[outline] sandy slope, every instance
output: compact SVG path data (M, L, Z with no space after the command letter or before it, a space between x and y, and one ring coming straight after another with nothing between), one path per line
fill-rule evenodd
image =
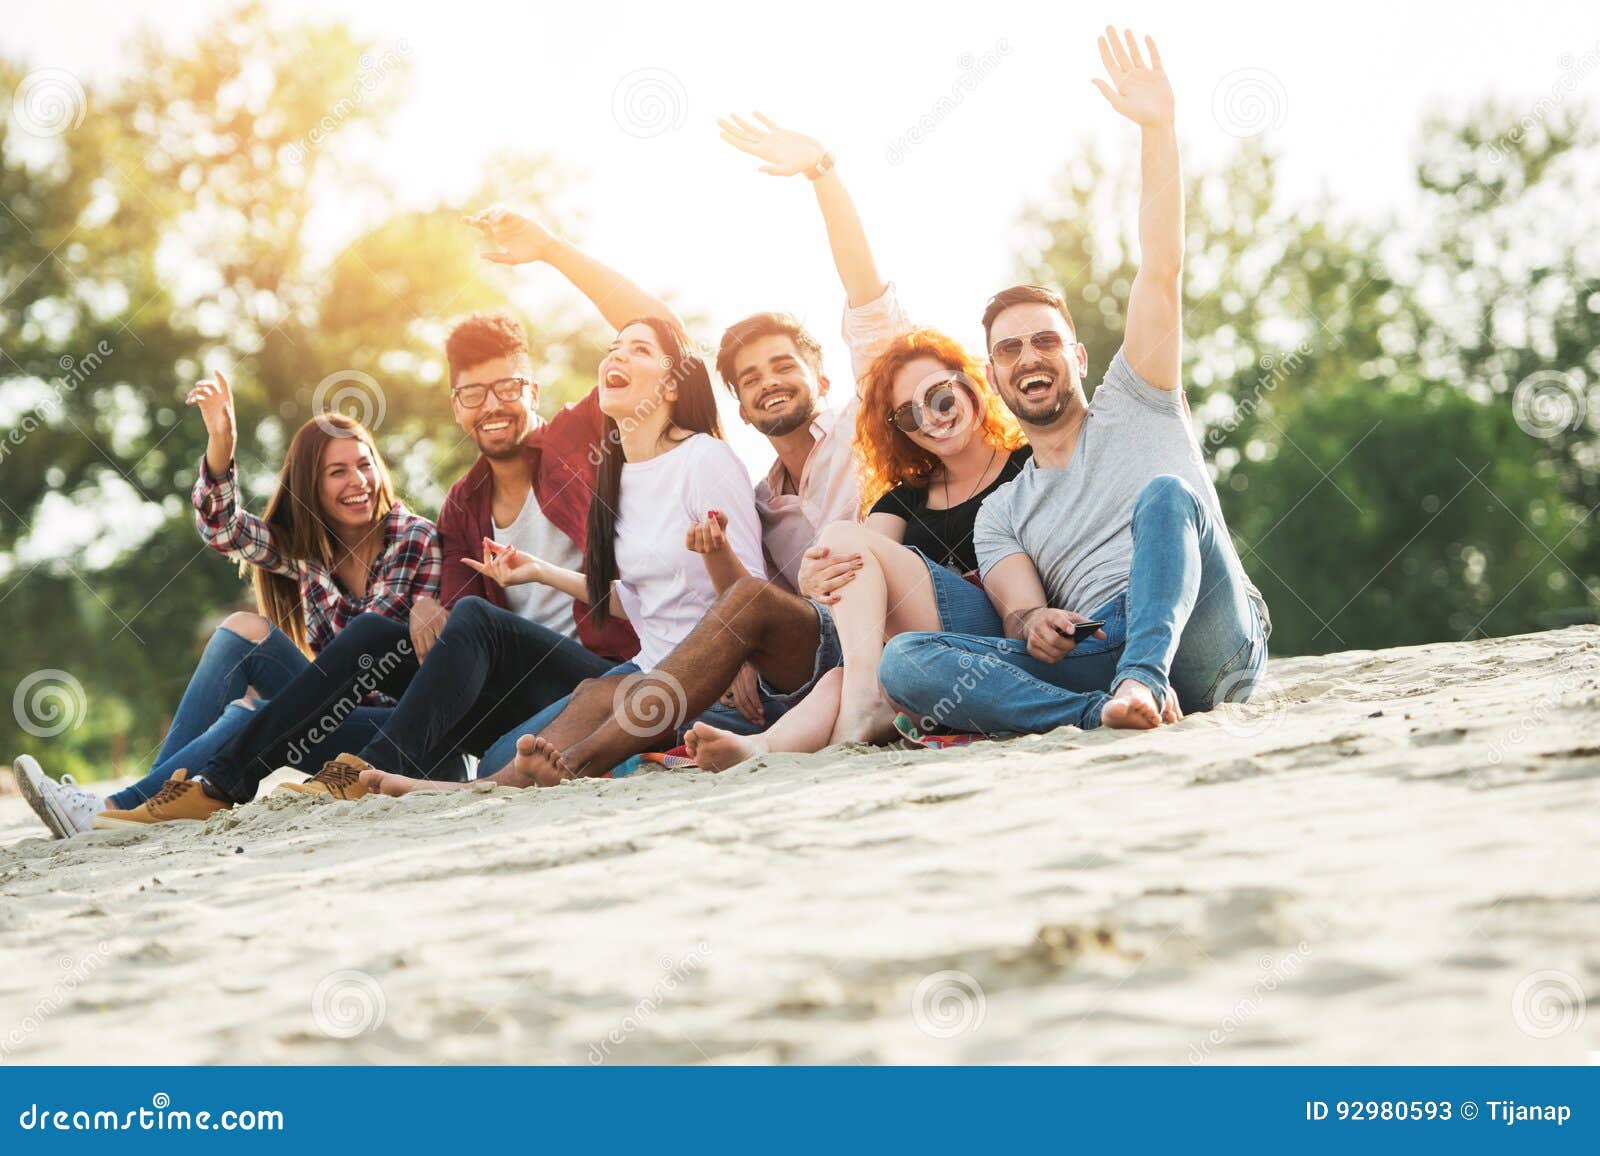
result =
M46 842L17 798L0 802L0 1054L32 1062L660 1061L949 1062L1584 1062L1600 1045L1600 1008L1583 1008L1600 987L1600 627L1515 638L1279 662L1267 698L1144 735L1073 731L950 752L834 752L750 764L723 775L660 773L536 792L493 791L340 804L279 797L196 826Z

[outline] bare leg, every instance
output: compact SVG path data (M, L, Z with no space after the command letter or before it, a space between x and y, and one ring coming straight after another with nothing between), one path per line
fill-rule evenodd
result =
M809 602L768 582L745 577L728 589L691 633L653 672L627 677L611 690L580 689L569 706L543 733L562 754L574 775L602 775L630 756L653 748L676 732L683 722L707 710L730 684L742 664L749 660L767 682L781 689L797 689L810 679L820 641L820 621Z
M936 631L941 627L932 582L925 562L909 548L855 523L837 522L826 527L818 542L838 552L859 553L863 564L854 579L840 589L832 609L844 657L844 673L839 714L829 742L883 742L894 736L893 722L896 711L877 679L885 637L912 631Z
M843 677L842 669L833 669L823 676L809 694L765 732L751 736L741 736L700 721L693 725L685 740L688 752L703 770L720 771L762 754L777 752L814 752L827 746L838 714Z

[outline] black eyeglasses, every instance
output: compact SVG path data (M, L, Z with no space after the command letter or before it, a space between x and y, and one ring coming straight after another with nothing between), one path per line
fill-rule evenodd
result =
M995 343L991 349L991 356L996 366L1004 368L1014 365L1022 355L1025 343L1040 353L1049 356L1060 353L1065 345L1063 336L1055 330L1045 330L1022 336L1004 339Z
M521 377L512 377L485 384L471 384L453 389L450 394L465 409L477 409L484 405L490 389L500 401L509 402L519 400L531 383L529 379Z
M918 432L924 424L924 412L943 419L951 414L956 406L956 390L958 383L953 380L933 385L920 402L913 400L893 409L887 416L888 423L906 434Z

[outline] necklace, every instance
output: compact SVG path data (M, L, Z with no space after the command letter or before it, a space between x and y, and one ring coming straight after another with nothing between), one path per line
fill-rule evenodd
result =
M990 468L998 453L998 447L994 447L989 458L979 476L971 491L960 505L971 500L982 486ZM948 474L947 470L942 478L943 493L946 501L946 509L952 508L949 497Z

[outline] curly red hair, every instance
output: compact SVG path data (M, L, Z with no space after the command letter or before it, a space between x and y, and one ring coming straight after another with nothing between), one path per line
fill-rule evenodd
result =
M939 467L939 457L918 445L887 420L894 406L893 393L894 379L904 366L921 357L932 357L954 373L967 390L981 419L978 436L997 450L1014 451L1026 443L1015 418L986 380L983 364L954 339L934 329L916 328L897 337L871 364L862 382L862 401L858 412L855 445L863 508L866 512L884 494L899 484L926 487Z

